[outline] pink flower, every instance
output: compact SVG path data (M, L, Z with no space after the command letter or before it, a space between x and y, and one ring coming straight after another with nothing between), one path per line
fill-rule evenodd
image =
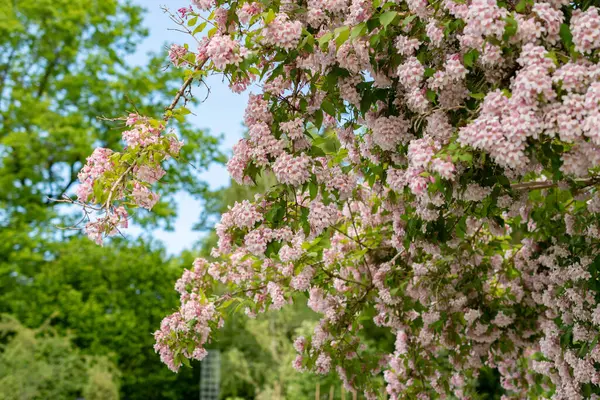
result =
M217 34L211 38L210 41L206 47L206 54L212 61L217 69L223 70L229 65L238 65L242 60L246 52L244 48L239 45L239 43L231 39L232 38L228 35Z
M303 269L301 273L293 277L290 282L290 286L294 289L298 291L305 291L310 288L311 280L314 274L314 268L308 266Z
M594 50L600 48L600 14L598 8L591 6L584 12L578 9L574 10L571 20L571 32L573 36L573 42L575 45L575 49L583 53L589 53Z
M81 183L76 190L77 192L78 200L82 202L87 202L93 191L93 183L106 172L112 169L113 165L109 158L113 154L112 150L103 148L96 148L92 154L87 158L86 163L78 174L78 178Z
M271 308L278 310L286 304L286 302L282 288L274 282L269 282L267 285L267 290L271 298L272 302Z
M244 3L237 11L238 18L241 24L247 24L250 20L252 16L256 15L261 12L262 6L259 2L254 2L252 3Z
M183 7L178 9L178 13L181 19L187 19L188 15L193 12L193 10L191 6L187 7Z
M161 133L164 128L163 126L154 127L149 124L145 118L139 117L131 129L123 132L122 136L128 147L134 148L138 147L144 147L158 143Z
M160 196L157 194L152 192L145 186L138 182L134 182L132 194L134 202L139 206L148 209L150 211L159 200Z
M371 128L372 132L373 142L383 150L394 150L398 144L404 144L408 142L411 136L408 132L409 126L407 121L401 116L390 116L388 117L374 117L367 121L368 126Z
M169 57L174 66L179 67L183 65L185 66L187 63L184 58L185 56L188 52L187 48L184 47L176 44L172 44L169 50Z
M222 223L225 221L232 221L227 223L239 228L252 228L258 222L263 221L263 215L259 213L255 205L251 204L248 200L244 200L240 203L236 202L229 212L223 215L222 219Z
M280 183L287 184L294 186L299 186L308 181L310 177L310 171L309 167L311 160L304 152L299 156L295 157L287 153L282 153L276 160L273 165L273 171L277 179Z
M281 131L287 134L289 138L293 140L297 140L303 137L304 131L304 124L301 118L296 118L290 121L280 123L280 127Z
M315 363L315 371L319 374L326 374L330 371L332 361L330 356L329 355L325 353L321 353L318 357Z
M145 165L134 168L134 173L139 180L146 182L151 184L156 182L162 178L166 173L163 168L159 165L155 167L152 167Z
M215 6L215 1L213 0L191 0L192 4L197 7L201 10L206 11Z
M444 34L441 28L437 26L435 19L431 19L426 28L426 33L430 40L433 45L437 47L441 45L444 38Z
M276 46L288 50L295 48L299 42L302 31L302 23L299 21L290 21L287 15L280 13L262 30L263 42L268 45Z
M300 353L304 352L306 348L307 343L306 339L302 336L299 336L294 342L294 347L297 352Z
M305 371L305 367L303 365L303 357L300 355L299 355L293 360L292 364L294 368L295 369L300 372L304 372Z
M432 171L438 173L441 177L449 180L453 179L455 175L456 169L453 163L449 161L445 161L438 158L436 158L431 161L431 165L430 167Z
M169 142L169 151L173 156L177 156L180 152L180 151L184 144L184 142L174 137L171 136L168 138Z
M418 61L416 57L409 57L404 63L399 66L397 71L399 78L400 83L408 90L418 87L422 81L425 69L422 64Z
M327 228L337 223L341 216L340 212L334 204L324 205L320 200L314 199L309 206L309 211L308 220L311 227L311 232L313 236L318 236Z

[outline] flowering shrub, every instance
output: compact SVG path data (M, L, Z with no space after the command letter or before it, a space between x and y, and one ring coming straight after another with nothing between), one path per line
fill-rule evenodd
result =
M600 281L600 19L599 9L586 1L408 0L404 1L360 0L257 1L196 0L171 18L197 38L198 50L174 45L169 56L186 80L161 122L132 114L123 137L128 147L122 154L98 149L81 172L80 201L102 209L106 216L88 226L90 237L99 242L126 221L126 210L135 205L151 209L156 199L149 186L162 177L161 161L176 155L180 144L174 137L161 135L170 117L182 118L188 111L177 105L192 83L211 71L223 74L237 93L257 83L264 91L250 96L244 120L250 133L236 145L227 167L234 181L250 185L261 174L273 173L278 183L253 201L235 204L216 227L219 240L210 260L198 259L176 284L182 308L165 318L154 338L162 360L174 371L190 359L203 359L212 332L223 324L229 308L243 306L249 316L289 304L295 292L306 292L309 307L323 316L311 337L297 339L295 368L323 374L336 370L347 389L360 391L373 400L383 385L391 398L474 398L477 374L483 366L498 368L507 398L597 399L600 392ZM383 352L361 345L361 332L368 323L387 329L396 339L393 351ZM231 289L222 296L211 292L217 282Z

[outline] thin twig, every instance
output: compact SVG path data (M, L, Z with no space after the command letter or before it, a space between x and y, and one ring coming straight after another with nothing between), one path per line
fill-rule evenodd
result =
M131 172L135 165L134 161L119 178L115 181L110 190L109 193L107 200L105 203L105 209L107 210L109 209L113 194L117 187L130 172Z
M191 74L184 82L182 86L178 91L175 97L172 102L165 110L165 115L163 119L166 121L169 119L168 112L172 111L177 105L179 101L184 95L185 92L194 80L194 74ZM201 70L207 61L207 58L201 63L194 68L194 72Z
M403 255L406 251L406 249L405 249L398 253L388 262L393 265L397 259Z
M337 274L330 272L323 268L322 270L328 277L339 279L348 283L352 283L366 287L370 287L367 284L354 280L348 278L344 278Z
M515 190L536 190L550 188L558 186L558 183L550 181L534 181L530 182L527 182L511 184L511 188ZM576 183L583 184L586 186L592 185L598 183L598 178L594 177L576 180L575 181Z

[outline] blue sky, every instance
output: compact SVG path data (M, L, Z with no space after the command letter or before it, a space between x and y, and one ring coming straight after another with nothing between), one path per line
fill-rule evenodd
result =
M188 116L190 121L199 129L206 129L215 134L224 134L224 139L222 145L223 150L230 152L232 147L242 135L244 130L241 123L248 96L248 92L241 94L235 94L230 91L227 84L216 75L205 80L211 90L209 97L200 105L192 109L193 115ZM190 37L182 33L168 30L177 26L162 11L161 6L167 5L173 13L179 8L189 6L190 0L133 0L133 2L146 8L147 12L144 24L149 30L150 36L139 44L137 52L127 57L127 62L134 64L143 64L147 58L147 53L174 43L182 44L187 42L192 50L196 48ZM193 224L197 221L202 209L200 204L183 193L176 197L179 204L178 216L174 232L157 231L153 232L153 237L162 241L170 254L176 254L186 248L191 248L194 243L201 238L201 233L192 231ZM229 176L223 167L215 166L201 177L214 189L229 184ZM132 227L129 233L137 236L142 232L140 228Z

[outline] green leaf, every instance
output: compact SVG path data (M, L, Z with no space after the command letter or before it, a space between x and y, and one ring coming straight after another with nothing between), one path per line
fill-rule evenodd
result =
M521 0L516 4L515 9L515 11L519 13L523 13L526 9L527 5L527 1L525 0Z
M477 59L479 55L479 53L476 49L472 49L464 54L463 58L463 62L466 67L472 67L474 63Z
M305 48L310 51L314 44L314 38L312 34L305 29L303 31L303 38L299 45L298 44L298 48Z
M459 158L461 161L470 162L472 161L473 157L471 153L464 153L460 155Z
M339 48L343 43L347 41L350 35L350 31L348 26L346 26L339 30L339 31L335 40L336 44L336 47Z
M564 23L560 25L559 37L560 35L562 41L566 48L570 50L573 44L572 38L573 40L573 38L569 25L568 25Z
M326 44L327 46L329 42L333 37L333 33L331 32L329 32L325 34L318 39L319 47L323 50L327 49L326 48Z
M275 13L273 9L269 9L269 11L264 17L264 19L265 25L269 23L275 19Z
M269 257L278 253L282 246L281 242L277 241L271 241L267 246L265 253L266 256Z
M197 23L198 19L198 17L193 17L188 20L187 25L191 27L192 26L193 26Z
M183 356L182 355L180 359L183 364L188 367L192 367L191 366L189 359Z
M554 62L554 64L558 66L559 64L556 53L554 51L550 51L546 53L546 57L550 59Z
M405 27L409 25L416 17L416 15L412 14L414 15L410 15L405 18L404 19L402 25Z
M318 193L318 187L315 183L311 181L309 184L308 189L309 187L309 192L311 200L315 199Z
M376 47L379 43L382 31L378 32L380 33L374 34L373 34L369 40L371 47Z
M191 114L191 112L188 108L184 107L180 107L178 110L180 115L186 115Z
M429 89L427 89L426 94L426 98L430 101L434 103L436 102L437 94L433 90Z
M509 189L510 187L510 182L507 177L503 175L499 175L497 180L499 181L497 182L505 188Z
M506 23L503 38L506 41L517 33L518 28L518 24L514 17L510 16L505 19Z
M360 36L364 36L366 29L366 23L364 22L361 23L353 27L350 35L351 39L354 39Z
M194 30L193 33L194 35L203 31L207 25L207 22L203 22L197 26Z
M266 213L265 217L266 221L270 222L271 223L276 224L280 222L285 214L286 208L285 209L285 204L280 203L275 205Z
M323 114L322 110L317 110L313 115L314 119L314 123L318 130L319 129L320 129L322 125L323 119Z
M327 99L324 99L321 105L322 110L326 112L328 114L334 117L336 116L336 110L334 105L326 98Z
M396 11L388 11L382 14L381 14L379 18L381 25L385 28L393 21L398 14Z
M320 157L324 157L327 155L323 149L319 147L313 145L311 148L311 153L313 156Z
M96 180L96 181L93 186L93 191L94 199L96 203L103 203L104 187L100 180Z

